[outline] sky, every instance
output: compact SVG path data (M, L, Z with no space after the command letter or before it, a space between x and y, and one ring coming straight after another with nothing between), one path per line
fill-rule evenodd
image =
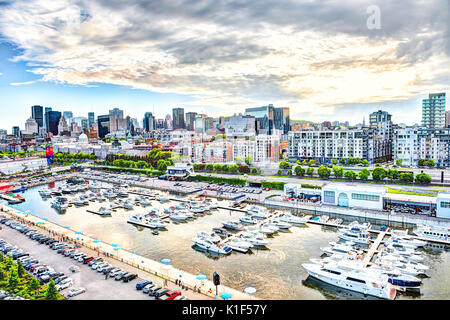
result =
M290 107L291 119L318 121L348 121L352 124L361 123L371 112L381 109L392 113L394 123L421 123L421 102L429 93L440 92L448 92L450 81L449 0L346 0L313 1L275 0L246 1L242 0L177 0L163 1L141 0L46 0L8 1L0 0L0 127L10 130L14 124L22 127L31 114L31 105L40 105L62 111L72 110L75 116L85 116L92 110L99 116L116 107L141 120L145 112L153 112L161 119L174 107L215 116L243 113L245 108L272 104L276 107Z

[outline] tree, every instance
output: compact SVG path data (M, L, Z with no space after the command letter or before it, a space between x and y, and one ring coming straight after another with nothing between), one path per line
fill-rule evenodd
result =
M235 159L236 164L240 165L242 162L242 157L240 156L236 156Z
M337 160L333 158L332 160L331 158L331 162L334 166L335 165L339 162Z
M406 182L413 182L414 180L414 176L412 172L402 172L401 174L400 172L399 178L401 181Z
M401 159L397 159L399 160L395 160L397 161L395 162L397 166L401 166L402 164L402 160Z
M14 270L16 269L11 268L10 272L10 276L8 282L8 284L11 289L16 288L19 282L19 279L16 271Z
M25 273L25 270L21 262L22 261L18 261L18 262L17 266L18 265L17 269L18 275L21 279Z
M282 175L282 169L278 169L277 174L278 175Z
M281 163L280 161L279 168L282 169L290 169L291 167L291 165L286 161L282 161Z
M158 159L157 165L157 169L160 171L166 171L168 166L168 164L166 160L162 159L160 159L159 161Z
M245 161L246 164L250 166L251 165L253 161L253 157L251 156L246 156L244 161Z
M232 173L237 173L239 169L239 168L237 164L233 164L229 166L229 171Z
M214 166L214 170L217 171L222 171L222 165L218 164L215 164Z
M353 180L356 179L357 175L358 174L354 171L350 170L346 171L344 173L345 178Z
M357 158L359 157L353 159L353 163L357 165L361 163L361 158Z
M287 171L287 175L290 176L292 175L292 169L290 169Z
M305 169L304 169L299 165L297 166L296 166L294 170L296 175L302 177L305 175Z
M297 165L300 165L301 163L300 159L299 161L298 159L296 162Z
M331 169L329 167L325 166L320 166L317 171L318 175L322 178L327 178L329 177L331 173Z
M46 293L46 297L44 297L48 300L56 300L57 298L57 290L55 284L55 283L52 278L48 285L47 291Z
M29 289L33 291L37 290L39 287L39 283L36 278L33 277L33 278L29 286Z
M426 163L427 166L430 167L430 168L435 166L435 161L433 159L429 159Z
M399 178L399 174L398 170L394 169L388 169L386 172L386 176L391 180L397 180Z
M362 169L362 170L358 172L358 177L362 180L367 180L370 175L370 171L367 169L366 168Z
M303 166L304 165L307 165L307 160L306 159L302 161Z
M206 164L205 169L208 171L213 171L214 167L214 165L212 164Z
M419 159L418 161L418 165L421 166L425 166L426 164L426 159Z
M375 167L372 172L372 176L373 180L378 181L379 181L383 180L386 176L386 170L384 168L380 167Z
M229 166L227 164L223 164L225 165L222 165L222 171L227 172L229 170Z
M364 159L362 162L363 165L367 166L369 163L367 159Z
M252 168L251 172L253 173L251 174L257 174L258 172L257 168Z
M309 166L312 166L316 164L316 161L312 159L310 159L309 162Z
M314 175L314 171L315 171L313 167L308 167L306 171L306 174L310 176L313 176Z
M338 165L333 165L333 173L336 178L341 178L343 175L343 167L337 166Z
M346 164L346 159L345 158L341 158L340 161L341 164L344 165Z
M419 173L421 174L417 174L415 178L415 181L420 184L427 184L431 183L431 179L430 175L429 175L425 173Z
M347 163L349 164L353 164L354 163L354 159L350 157L350 158L347 159Z

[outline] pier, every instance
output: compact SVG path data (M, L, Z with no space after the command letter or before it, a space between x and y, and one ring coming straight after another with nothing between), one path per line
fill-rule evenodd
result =
M378 248L382 242L389 230L389 228L387 228L386 231L383 231L379 232L377 237L373 243L370 247L363 260L363 266L366 267L367 267L372 259L373 255L377 252ZM368 231L370 232L370 228Z

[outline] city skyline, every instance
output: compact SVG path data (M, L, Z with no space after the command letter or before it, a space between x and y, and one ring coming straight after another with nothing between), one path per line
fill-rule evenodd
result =
M420 122L422 101L430 92L448 92L448 41L446 15L447 2L437 0L424 7L417 2L405 4L382 1L378 3L381 24L379 29L368 27L370 1L351 1L327 4L289 1L281 4L269 1L262 6L258 4L208 1L200 3L180 2L176 4L156 4L146 1L133 1L125 3L97 1L62 2L55 3L7 1L1 2L0 25L0 87L3 93L2 108L11 110L0 119L0 128L11 128L11 124L23 126L27 118L29 107L36 104L62 111L70 110L79 116L94 111L98 116L117 106L140 121L146 112L153 112L157 118L163 118L169 109L181 107L188 111L207 114L214 117L237 114L246 108L272 105L291 108L291 119L319 122L327 120L360 123L364 115L379 109L386 110L400 123L412 124ZM396 18L400 9L404 18L401 22ZM150 16L152 24L145 23Z

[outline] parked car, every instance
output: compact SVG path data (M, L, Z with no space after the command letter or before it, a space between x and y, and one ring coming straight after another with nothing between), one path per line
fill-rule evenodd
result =
M158 298L164 295L171 290L168 289L162 289L157 291L153 294L156 299L160 299Z
M158 300L173 300L178 297L181 296L181 291L177 290L171 290L162 295L158 297Z
M86 290L85 288L76 288L69 290L68 295L67 293L68 297L73 297L75 296L83 293L87 291Z
M124 276L122 280L124 281L122 282L128 282L133 280L137 278L139 276L136 274L129 274L125 276Z
M142 290L144 294L148 294L149 292L152 288L158 286L155 284L151 284L146 286L142 289Z
M69 267L69 271L71 271L73 273L79 272L80 270L81 269L77 266L73 265Z
M156 286L152 288L149 290L149 295L152 296L153 296L155 292L163 288L160 286Z
M94 259L93 257L86 257L83 259L83 263L86 264Z
M103 259L99 257L95 258L93 260L89 261L88 265L91 266L96 263L101 262L99 261L103 261Z
M123 277L129 273L122 271L124 272L120 272L116 275L115 280L117 281L122 280Z
M153 283L151 282L153 281L144 280L142 281L141 281L136 284L136 288L137 290L141 290L146 286Z

